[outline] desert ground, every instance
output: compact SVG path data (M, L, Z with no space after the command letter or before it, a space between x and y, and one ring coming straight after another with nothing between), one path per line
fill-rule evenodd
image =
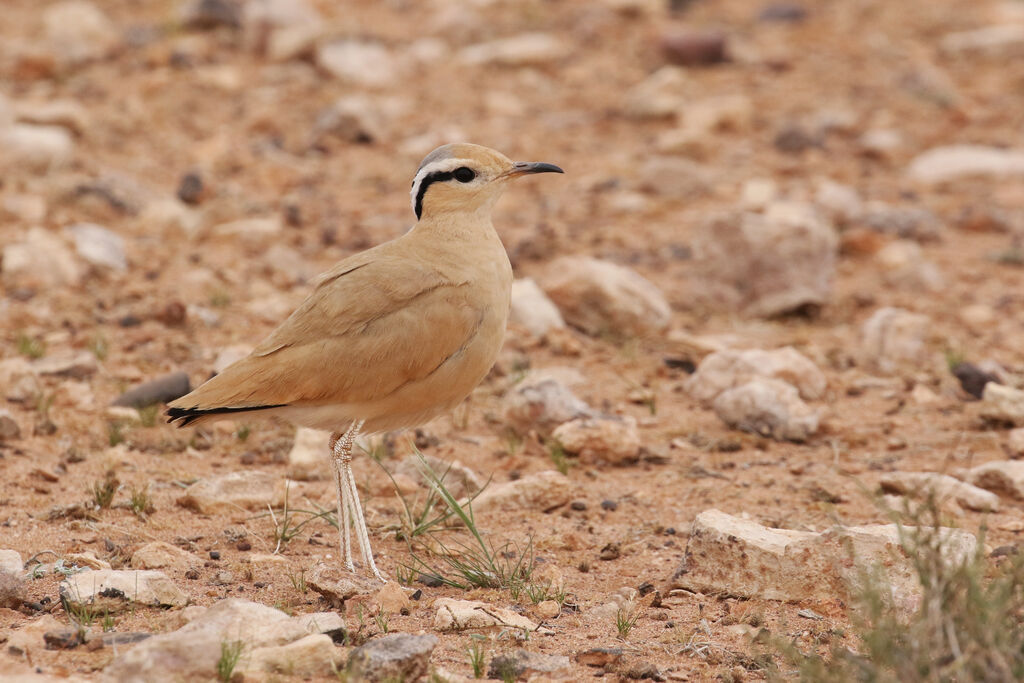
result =
M499 679L764 680L763 632L819 652L836 643L858 650L843 560L813 539L806 557L782 560L769 538L801 538L894 520L885 505L910 504L942 481L942 524L982 537L981 553L1003 557L1021 543L1024 436L1024 6L1018 1L502 0L449 1L192 0L3 0L0 28L0 551L13 551L0 574L0 678L15 680L356 680L473 678L472 650L486 667L521 649L544 657ZM503 351L492 373L459 409L420 428L363 441L354 465L377 563L392 582L348 581L339 558L326 434L297 436L295 426L253 418L179 430L164 422L163 407L185 375L193 388L256 345L309 293L314 277L342 258L405 233L415 222L407 191L421 158L441 143L466 140L492 147L515 159L559 164L566 175L534 175L509 188L492 215L518 278L538 284L518 291ZM475 538L457 523L411 535L432 490L415 464L418 449L459 496L479 492L474 525L502 568L522 561L533 573L479 587L438 584L431 572L459 579L444 557L466 557ZM89 577L106 572L161 571L164 598L123 594L76 602ZM387 635L406 634L430 646L394 669L352 670L353 652ZM253 635L269 622L337 614L345 628L299 640ZM208 625L210 612L230 598L244 600L234 635ZM489 616L485 623L445 622L453 603ZM761 577L747 571L754 554L722 540L730 536L766 554ZM906 553L893 541L873 561L897 568ZM173 636L197 623L205 636L174 651ZM225 649L238 638L238 662L224 671ZM121 398L142 386L156 403Z

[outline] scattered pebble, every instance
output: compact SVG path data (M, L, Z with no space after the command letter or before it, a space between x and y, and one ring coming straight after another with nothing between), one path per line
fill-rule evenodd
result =
M111 405L141 408L160 403L167 403L187 394L191 391L191 384L187 373L179 371L148 381L129 390L122 394L113 401Z
M802 401L797 390L790 384L771 378L755 378L746 383L723 392L713 401L713 407L718 417L731 427L780 440L803 442L818 431L819 413Z
M588 464L605 463L619 465L634 461L638 458L640 450L640 440L636 419L630 416L620 417L598 417L578 418L565 423L554 430L552 436L567 453L577 455L581 463Z
M428 673L430 656L438 643L437 637L429 634L417 635L395 633L382 636L354 649L350 655L346 672L349 680L375 682L407 680L412 681L419 680Z

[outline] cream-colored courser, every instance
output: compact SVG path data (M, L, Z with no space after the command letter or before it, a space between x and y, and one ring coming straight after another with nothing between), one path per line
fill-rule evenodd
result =
M354 572L349 529L353 519L363 559L378 579L385 581L374 561L350 464L353 444L359 432L374 433L421 424L457 406L488 373L503 343L509 306L512 272L507 254L491 222L491 210L509 179L526 174L563 171L553 164L514 162L492 149L461 142L440 147L423 159L412 185L412 204L419 222L403 236L343 260L316 280L314 290L300 306L248 356L168 406L169 420L182 426L231 415L276 415L303 426L334 431L330 446L338 493L340 548L348 569Z

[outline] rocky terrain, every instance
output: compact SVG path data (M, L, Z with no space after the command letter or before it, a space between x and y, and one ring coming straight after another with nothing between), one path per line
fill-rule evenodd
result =
M859 649L850 626L862 569L882 567L896 610L914 611L922 590L894 519L934 495L949 561L979 552L996 557L1015 553L1024 525L1024 8L1020 1L521 0L334 2L326 0L4 0L0 30L0 677L6 680L462 680L475 677L577 680L595 677L689 681L764 679L757 640L770 633L811 652L836 642ZM413 222L407 191L419 159L439 144L461 139L485 144L518 159L557 163L566 176L539 176L509 189L493 215L518 277L505 350L490 377L459 410L417 430L364 441L355 465L378 565L393 580L382 586L340 569L325 434L258 420L179 430L163 423L161 406L245 354L304 298L312 278L342 257L402 234ZM455 501L472 498L474 536L457 517L423 528L444 506L430 482L432 470ZM472 586L457 567L488 557Z

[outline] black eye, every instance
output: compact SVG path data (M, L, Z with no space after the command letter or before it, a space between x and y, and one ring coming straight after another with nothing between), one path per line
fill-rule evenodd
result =
M473 180L476 176L474 171L467 167L461 167L453 171L453 177L461 183L467 183Z

